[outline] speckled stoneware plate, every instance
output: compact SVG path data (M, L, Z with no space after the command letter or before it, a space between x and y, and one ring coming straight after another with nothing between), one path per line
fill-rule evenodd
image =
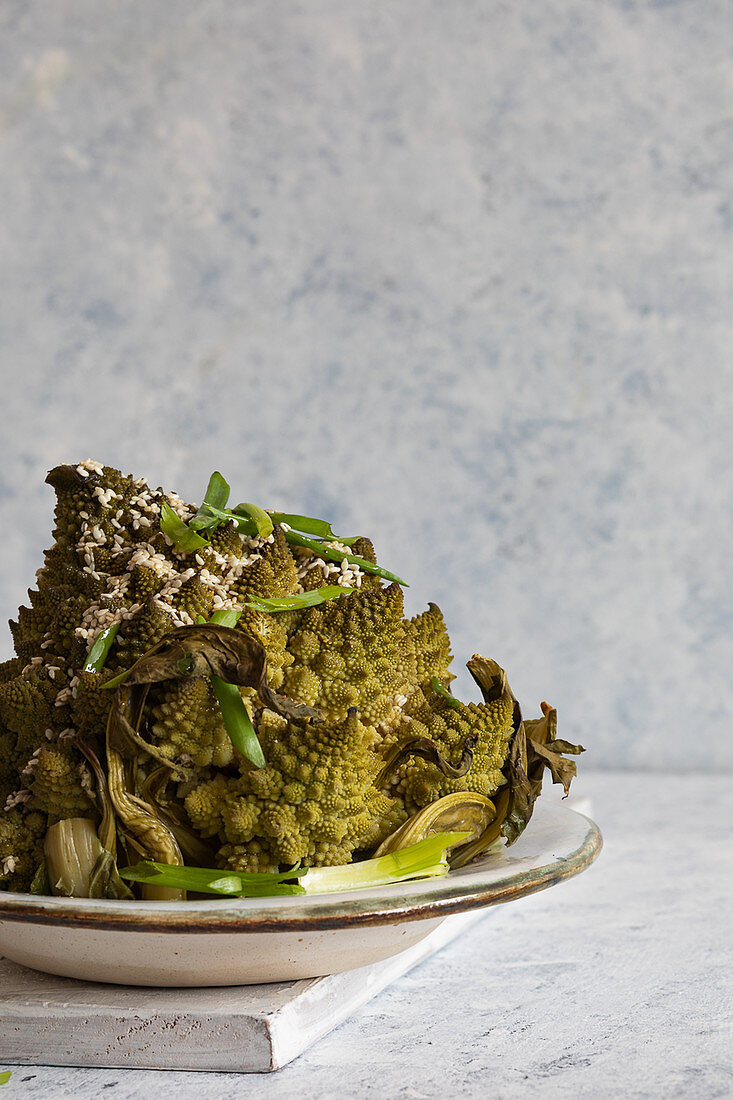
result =
M524 835L509 849L498 849L479 860L442 878L319 896L177 902L117 901L39 897L0 891L0 955L37 970L86 980L140 986L224 986L291 980L335 973L385 959L417 943L450 914L509 901L556 884L582 871L596 859L603 842L595 823L564 806L539 802Z

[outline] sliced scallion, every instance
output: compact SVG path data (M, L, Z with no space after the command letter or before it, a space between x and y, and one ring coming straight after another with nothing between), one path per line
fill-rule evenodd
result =
M266 761L250 717L237 686L226 682L216 675L212 675L211 682L230 738L235 748L258 768L265 767Z
M223 609L213 612L209 620L212 624L219 625L230 628L234 628L241 615L241 611L234 609Z
M258 897L294 895L306 893L302 887L291 880L298 875L291 872L280 874L265 873L259 874L228 873L215 869L192 868L145 861L123 869L120 873L126 880L150 884L172 886L191 891L231 897Z
M432 677L430 681L431 686L434 692L440 697L452 708L460 711L464 705L456 698L451 694L437 677Z
M185 552L191 552L209 545L207 540L199 535L180 519L168 503L164 501L161 505L161 514L160 527L163 532L177 547Z
M105 629L98 635L89 652L83 667L84 671L100 672L105 663L107 658L112 644L119 630L119 623L115 623Z
M252 763L257 767L265 767L266 761L260 743L248 712L238 689L235 685L228 683L216 675L211 676L212 687L217 698L226 728L233 745ZM209 622L234 629L241 614L238 610L226 609L213 612Z
M346 586L332 585L319 588L291 596L267 598L250 595L245 598L246 606L261 612L270 613L302 609L319 605L327 601L352 592L353 588Z
M356 863L328 867L296 868L280 873L227 872L222 870L176 866L148 861L121 870L120 875L130 881L136 881L231 897L262 897L301 893L310 894L331 893L398 883L410 879L444 876L449 868L445 853L471 836L470 832L450 832L427 837L413 844L385 855ZM297 886L291 884L293 879L299 880Z
M230 487L220 472L216 471L211 475L201 506L189 525L194 531L218 526L220 521L210 510L210 508L225 509L230 495Z
M404 587L408 587L407 582L391 572L359 556L336 549L316 539L310 538L293 531L286 531L285 536L287 541L292 544L305 547L313 551L318 557L340 562L345 560L358 566L361 570L389 581L397 583Z
M274 523L272 518L268 513L258 506L251 503L239 503L233 511L238 516L244 515L254 521L259 536L265 538L271 534L274 528Z
M359 536L349 537L337 536L333 531L329 522L312 517L267 510L274 523L279 524L283 523L299 532L314 536L317 538L338 541L346 545L350 545L358 540Z

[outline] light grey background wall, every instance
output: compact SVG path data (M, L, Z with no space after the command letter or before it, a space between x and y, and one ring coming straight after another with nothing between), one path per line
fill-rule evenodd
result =
M15 613L50 538L51 493L41 482L50 465L91 455L198 499L213 467L227 472L238 496L328 516L341 531L371 533L384 564L408 576L411 613L435 599L445 611L460 666L476 649L499 659L529 713L545 697L558 706L565 736L590 747L589 766L730 767L733 582L730 454L732 313L733 8L725 1L633 2L439 0L268 2L5 0L0 6L1 618ZM455 691L471 691L464 672Z

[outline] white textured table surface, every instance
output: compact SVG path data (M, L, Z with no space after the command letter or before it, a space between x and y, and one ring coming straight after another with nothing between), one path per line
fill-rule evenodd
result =
M730 901L733 890L733 821L727 777L585 774L577 791L593 799L593 811L607 842L599 861L582 876L549 891L494 910L456 942L394 985L293 1063L270 1077L17 1066L4 1095L30 1097L193 1097L209 1100L233 1093L260 1098L400 1097L406 1100L447 1096L540 1097L728 1097L733 1091Z

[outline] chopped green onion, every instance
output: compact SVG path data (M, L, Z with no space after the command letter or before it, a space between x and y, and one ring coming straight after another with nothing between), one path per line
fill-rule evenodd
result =
M271 534L274 528L274 522L270 515L265 511L256 505L249 503L239 503L233 511L237 516L244 515L250 517L256 525L258 536L266 538Z
M185 552L190 552L209 545L207 541L199 535L180 519L168 503L164 501L161 505L161 514L160 527L163 532L177 547Z
M447 702L448 705L454 709L459 710L463 708L464 704L450 693L437 677L432 677L430 681L431 686L434 692Z
M212 505L206 505L206 511L210 514L213 519L209 526L216 527L229 522L233 522L237 527L241 533L251 536L256 536L258 532L257 524L253 518L244 515L228 509L222 509Z
M240 752L258 768L265 767L266 761L250 717L238 688L234 685L226 682L216 675L211 675L211 683L219 704L224 722L233 745Z
M287 541L292 544L301 546L311 549L320 557L335 561L347 561L358 566L363 571L397 583L408 588L408 583L396 575L361 557L331 547L320 541L299 534L293 531L286 531L285 536Z
M210 478L203 501L204 505L212 505L217 508L226 508L230 493L230 487L221 473L215 471Z
M449 868L445 852L469 839L472 833L463 831L437 834L383 856L356 863L329 867L301 868L295 867L287 872L273 873L222 872L216 869L184 867L146 861L121 870L119 875L128 880L232 897L262 897L301 893L311 894L330 893L397 883L410 879L444 876ZM299 886L289 884L294 879L299 879Z
M115 623L105 629L98 635L89 652L83 667L83 671L88 671L99 672L105 664L109 651L119 629L119 623Z
M327 539L341 542L345 545L349 545L358 540L359 536L347 537L337 536L333 531L329 522L315 518L296 514L290 514L271 510L267 510L274 523L279 524L284 523L299 532L312 535L320 539Z
M445 852L471 836L470 832L436 834L394 852L358 863L338 866L311 868L301 881L306 893L319 893L336 892L362 887L372 887L400 882L408 879L443 876L449 870Z
M245 598L246 605L254 610L267 613L273 613L281 611L297 610L318 605L335 598L353 592L353 588L346 586L331 585L290 596L275 598L265 598L252 595Z
M7 1071L0 1072L0 1085L4 1085L8 1083L12 1075L12 1071L7 1070Z
M241 615L241 611L233 609L225 609L213 612L209 620L212 624L224 626L230 628L234 628ZM207 620L201 618L202 623Z
M180 888L199 893L212 893L220 896L237 897L255 897L286 896L306 893L302 887L291 881L298 876L292 872L277 874L270 873L252 874L226 873L221 870L194 868L144 861L133 866L122 869L119 874L129 881Z
M248 712L237 687L226 682L216 675L212 675L211 680L212 686L217 698L230 739L236 748L257 767L263 767L267 764ZM238 610L228 609L214 612L209 621L213 624L234 628L241 614Z
M189 525L193 530L200 530L218 526L220 521L210 510L210 506L219 509L225 509L230 493L230 486L219 472L215 471L210 478L204 498L201 506Z

